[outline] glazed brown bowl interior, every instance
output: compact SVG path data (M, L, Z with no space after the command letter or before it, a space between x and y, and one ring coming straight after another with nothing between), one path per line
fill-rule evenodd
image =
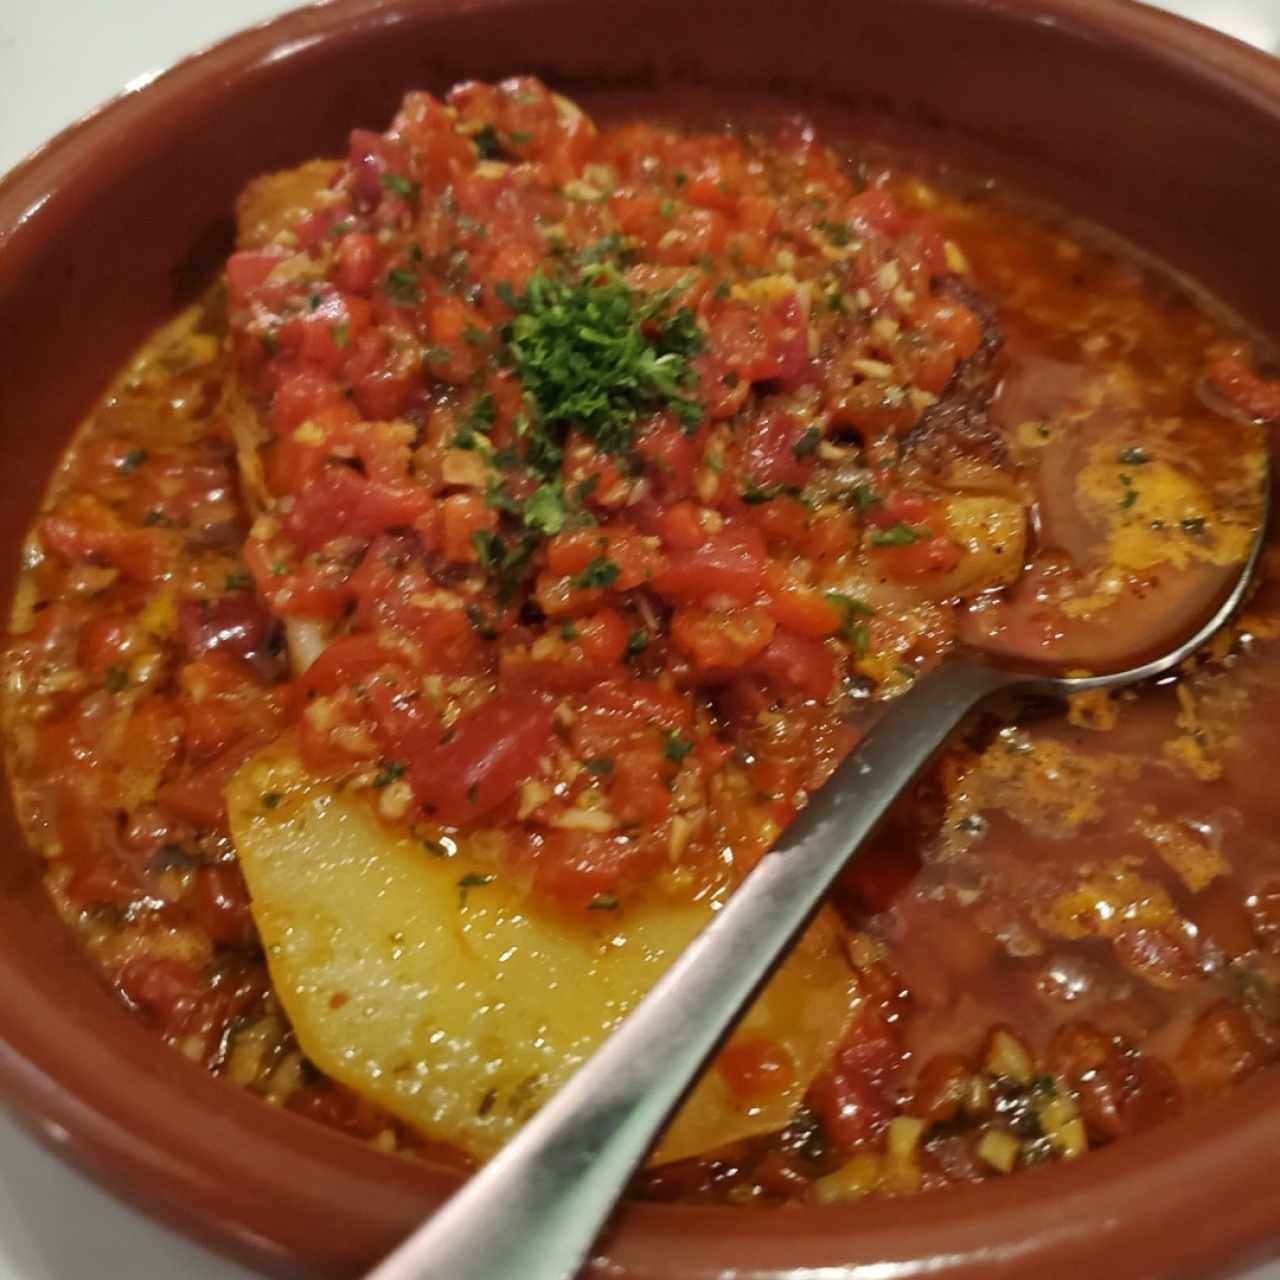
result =
M530 70L604 114L624 102L664 112L682 86L732 92L738 101L788 99L814 113L920 146L969 170L1003 177L1113 228L1208 286L1263 334L1280 334L1280 63L1174 19L1114 0L680 0L387 0L338 0L251 31L198 57L63 134L0 184L0 423L6 448L6 500L0 507L0 574L7 599L23 533L67 435L138 340L211 277L230 242L232 201L253 174L342 149L350 126L383 127L404 90ZM446 1172L381 1154L207 1077L136 1022L93 975L43 899L36 860L24 847L5 794L0 880L0 1088L27 1124L89 1171L166 1220L279 1275L352 1275L414 1226L451 1187ZM609 1275L637 1280L918 1275L1076 1277L1226 1274L1280 1242L1280 1077L1254 1081L1221 1104L1076 1163L909 1201L774 1211L628 1206L606 1244Z

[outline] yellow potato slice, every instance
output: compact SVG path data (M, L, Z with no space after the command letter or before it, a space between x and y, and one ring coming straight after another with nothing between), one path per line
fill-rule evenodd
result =
M451 1143L479 1159L492 1154L595 1048L710 918L712 903L653 903L597 912L586 926L539 912L489 869L458 856L434 856L419 840L384 826L362 797L311 780L285 746L249 760L230 782L227 797L232 828L277 992L304 1052L326 1074L374 1101L432 1139ZM734 1037L765 1036L784 1046L795 1068L786 1087L755 1106L737 1103L717 1071L709 1071L674 1121L653 1160L676 1160L784 1126L814 1076L826 1065L858 1002L857 986L831 917L820 917L747 1015Z

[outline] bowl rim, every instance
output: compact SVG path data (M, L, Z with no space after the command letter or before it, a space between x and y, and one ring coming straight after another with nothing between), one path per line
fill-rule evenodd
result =
M1046 1280L1078 1272L1109 1240L1119 1255L1142 1244L1145 1272L1201 1270L1262 1257L1280 1242L1280 1198L1269 1192L1267 1172L1280 1173L1280 1078L1250 1080L1222 1102L1074 1162L929 1198L925 1215L913 1200L788 1209L784 1243L769 1212L629 1204L607 1242L608 1275L706 1280L730 1274L742 1280L879 1280L935 1273L992 1278L1038 1270ZM133 1044L154 1043L156 1061L143 1070L133 1063L116 1079L113 1051L44 1016L21 980L0 986L0 1097L34 1135L121 1194L214 1247L280 1274L297 1274L296 1254L305 1252L306 1233L338 1204L382 1198L371 1229L390 1239L448 1191L449 1178L262 1105L247 1092L212 1079L139 1027L121 1034ZM60 183L94 154L124 139L133 123L176 95L208 100L225 91L224 79L245 78L328 39L421 16L516 7L525 0L322 0L251 26L135 81L36 148L0 181L0 264L30 236L57 235L57 220L46 226ZM1226 35L1131 0L929 0L937 5L1055 27L1071 38L1106 39L1243 100L1280 124L1280 61ZM180 1124L155 1122L151 1088L169 1096L178 1116L200 1112L233 1149L192 1154L177 1143ZM1178 1217L1194 1212L1206 1170L1216 1182L1214 1228L1189 1241ZM222 1178L246 1179L234 1197L194 1210ZM297 1188L285 1206L278 1201L282 1171L262 1172L283 1159ZM342 1275L365 1260L357 1244L350 1256L335 1255L325 1268ZM670 1257L654 1271L651 1241L660 1237ZM1099 1202L1126 1208L1096 1217ZM291 1221L288 1230L272 1225L282 1215ZM1076 1222L1095 1224L1086 1239Z

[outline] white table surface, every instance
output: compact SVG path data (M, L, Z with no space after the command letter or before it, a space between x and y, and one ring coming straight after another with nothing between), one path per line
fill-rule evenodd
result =
M8 169L36 145L123 86L216 39L294 6L277 0L0 0L0 173ZM0 1117L0 1280L251 1280L249 1273L214 1257L135 1214L29 1142L8 1120ZM1166 0L1165 7L1221 28L1270 50L1280 52L1280 0ZM1251 1280L1280 1280L1280 1264L1259 1271Z

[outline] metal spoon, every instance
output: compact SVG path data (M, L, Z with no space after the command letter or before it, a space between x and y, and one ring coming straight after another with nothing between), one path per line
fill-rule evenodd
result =
M835 878L898 797L970 710L1001 690L1056 697L1129 685L1169 672L1212 637L1244 599L1261 554L1270 502L1269 481L1262 495L1261 519L1248 558L1228 595L1206 623L1176 647L1139 666L1094 677L1066 678L1000 668L971 651L945 662L896 701L661 980L553 1099L431 1219L367 1276L367 1280L569 1280L579 1272L626 1185L706 1061L830 888Z

